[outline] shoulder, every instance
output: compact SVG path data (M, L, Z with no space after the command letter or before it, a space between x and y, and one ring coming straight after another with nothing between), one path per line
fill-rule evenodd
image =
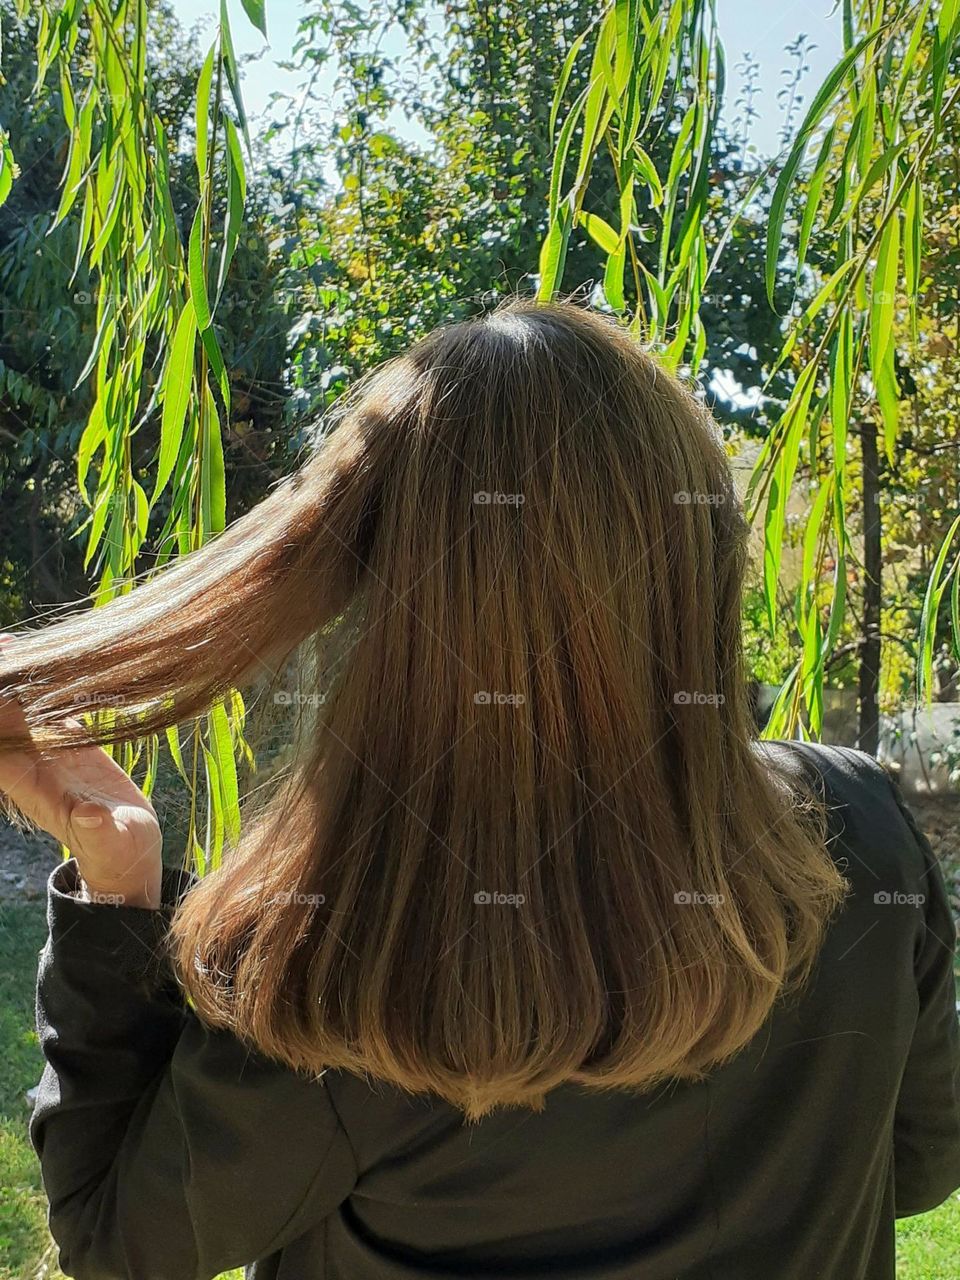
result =
M886 798L888 793L892 793L892 779L886 770L874 757L863 751L850 747L794 740L760 740L755 744L758 754L782 773L818 786L818 790L827 800L832 795L853 802L865 792Z
M825 804L832 851L853 880L858 879L858 868L881 891L899 892L927 875L936 859L907 804L896 781L874 757L863 751L843 746L782 740L757 743L758 750L781 775L801 785L811 786Z

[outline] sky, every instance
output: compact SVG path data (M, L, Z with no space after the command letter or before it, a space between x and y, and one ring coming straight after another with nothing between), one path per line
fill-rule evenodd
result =
M760 114L750 138L762 153L773 154L779 149L778 137L782 119L776 96L783 82L782 71L791 61L783 49L803 31L815 45L807 59L810 69L803 92L807 101L841 53L841 19L834 0L717 0L718 23L727 58L728 86L726 115L733 118L741 80L736 67L749 52L758 64L760 92L754 103ZM302 5L293 0L266 0L268 44L249 22L238 0L228 0L236 53L261 55L244 69L244 96L249 114L254 119L266 112L272 92L279 91L296 94L298 77L277 67L276 62L289 58ZM173 0L173 6L185 28L204 22L212 38L220 0ZM420 141L416 129L405 129L412 141ZM403 121L390 121L391 127L404 131ZM333 67L326 74L327 87L333 82Z

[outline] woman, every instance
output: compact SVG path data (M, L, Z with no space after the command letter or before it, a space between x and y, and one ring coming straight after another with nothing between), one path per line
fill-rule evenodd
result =
M254 1280L558 1277L562 1280L879 1280L894 1275L894 1217L934 1208L960 1183L959 1049L952 976L954 931L943 882L929 846L878 765L857 751L754 742L744 691L739 617L747 533L719 436L703 408L620 329L576 307L518 305L436 333L371 376L343 406L311 462L217 540L107 607L7 641L1 659L0 786L15 806L63 840L76 855L53 873L37 1004L46 1067L32 1124L64 1271L85 1280L191 1280L245 1264ZM279 793L247 822L240 848L200 884L162 867L155 813L75 717L92 700L117 712L99 740L120 741L182 721L281 662L302 641L316 654L318 714Z

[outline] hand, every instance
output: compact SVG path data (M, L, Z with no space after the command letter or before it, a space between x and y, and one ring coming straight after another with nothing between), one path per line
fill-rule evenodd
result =
M35 749L0 751L0 789L24 815L68 847L77 860L88 898L122 905L155 908L160 905L162 839L155 809L134 782L101 747L94 745L63 750L43 760ZM26 724L18 703L0 700L0 719L21 729ZM0 644L11 642L12 637L0 634Z

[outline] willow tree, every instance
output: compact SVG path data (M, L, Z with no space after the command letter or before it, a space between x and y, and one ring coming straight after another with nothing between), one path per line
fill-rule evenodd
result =
M74 270L85 278L96 312L96 336L80 379L92 383L92 406L77 452L77 484L88 512L83 527L86 567L94 578L94 608L130 591L143 575L143 557L151 550L151 571L201 546L225 527L226 505L222 434L230 413L231 385L217 336L217 311L240 235L246 195L245 153L250 145L226 0L221 0L219 24L198 76L194 111L198 199L188 237L181 237L174 211L169 158L179 139L168 137L150 79L148 0L67 0L39 7L36 94L55 89L69 136L55 228L71 217L77 227ZM239 837L238 760L250 754L243 735L244 703L238 691L189 727L185 742L176 728L167 731L167 747L190 792L190 811L186 855L202 871L219 863L225 843ZM151 794L161 749L156 737L122 747L121 762L129 772L142 768L142 786ZM159 416L159 444L149 475L135 463L134 438ZM242 0L249 19L266 34L262 0ZM215 216L217 191L225 192L225 217ZM0 196L10 171L5 152L0 174ZM103 718L132 712L106 708L92 713Z
M817 281L808 302L787 312L772 374L789 370L792 389L762 448L747 494L748 512L763 530L763 577L769 630L795 625L801 649L773 709L767 732L816 736L822 728L824 670L843 625L849 565L856 554L848 510L857 485L864 516L865 642L861 663L861 702L876 688L879 635L879 525L871 480L883 459L893 464L900 427L901 387L897 332L915 333L924 273L925 167L960 99L960 80L954 60L960 33L959 0L842 0L843 53L819 87L778 165L767 231L766 286L771 308L779 269L789 265L798 284ZM705 212L715 127L724 89L724 63L711 0L616 0L582 36L575 56L591 58L588 88L568 107L561 78L553 109L565 118L557 139L550 197L551 226L541 252L541 297L560 288L567 241L575 226L592 236L605 255L604 296L613 311L624 312L623 269L636 269L638 224L655 221L660 254L656 271L643 270L644 293L629 319L663 349L671 365L697 370L705 343L699 316L705 283L723 245L706 234ZM928 691L937 612L949 587L955 650L960 651L960 515L956 517L936 558L923 611L917 668L918 691ZM792 603L782 604L781 565L788 497L801 465L816 483L803 534L801 575ZM621 194L620 226L599 222L587 205L591 166L611 155ZM672 111L673 152L667 169L653 167L645 129L665 100ZM876 714L870 708L860 744L875 746ZM800 183L804 198L800 217L787 217ZM817 273L808 261L812 244L817 245Z

